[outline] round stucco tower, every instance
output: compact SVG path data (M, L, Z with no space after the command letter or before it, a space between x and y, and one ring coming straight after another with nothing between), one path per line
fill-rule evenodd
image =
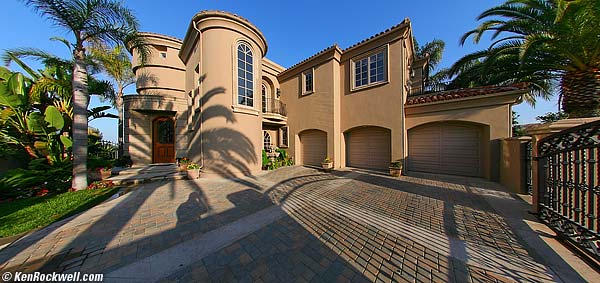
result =
M267 51L267 43L261 32L247 20L233 14L216 11L204 11L195 15L190 24L179 55L186 68L185 90L190 99L190 114L188 118L189 144L187 155L192 161L203 164L203 176L233 177L255 173L261 170L262 128L261 97L260 92L262 73L261 67L263 58Z
M138 95L130 95L124 96L124 154L129 155L135 165L154 163L174 163L176 154L184 154L187 149L187 128L188 98L185 94L185 84L183 79L185 75L185 66L178 56L182 43L180 39L160 34L144 32L140 34L144 39L148 52L147 61L142 65L138 58L138 49L129 49L133 56L132 67L137 79L136 83ZM163 135L158 135L159 131Z

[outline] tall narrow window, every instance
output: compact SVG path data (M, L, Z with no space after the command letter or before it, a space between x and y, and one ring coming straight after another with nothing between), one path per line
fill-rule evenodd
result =
M286 126L282 127L281 126L280 133L281 138L280 142L280 146L285 147L289 146L288 145L288 127Z
M303 76L303 94L309 94L313 92L314 88L314 74L313 69L312 69L305 71L302 76Z
M265 130L263 135L264 139L264 148L267 152L268 151L271 149L271 138L270 134L266 131Z
M267 112L267 95L266 86L263 84L261 89L262 93L262 112L265 113Z
M253 107L253 57L251 49L245 44L243 43L238 46L237 50L238 82L238 104Z

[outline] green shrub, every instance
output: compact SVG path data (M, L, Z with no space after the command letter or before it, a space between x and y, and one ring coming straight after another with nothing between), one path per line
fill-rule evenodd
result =
M270 161L264 148L262 151L262 167L263 169L267 169L270 163Z
M102 158L93 156L89 156L87 162L87 167L89 171L95 171L100 169L101 168L112 168L115 162L115 160L109 160Z
M67 191L70 188L72 176L72 165L70 161L58 162L54 162L52 165L48 164L46 159L33 159L29 164L27 169L17 169L11 170L0 176L0 199L15 199L31 197L41 190L47 190L49 194L54 194Z
M130 156L128 155L124 155L120 157L115 161L114 160L114 165L120 167L130 167L133 165L133 161L132 161Z
M188 170L201 169L201 166L199 164L195 163L189 163L187 166L187 168Z

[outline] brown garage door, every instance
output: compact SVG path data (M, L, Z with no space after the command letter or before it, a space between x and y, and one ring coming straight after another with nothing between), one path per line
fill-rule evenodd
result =
M347 166L354 167L372 169L388 169L391 157L391 152L390 131L386 129L377 127L365 127L353 130L347 133L346 139L347 149L346 155L347 157Z
M480 140L481 134L479 128L469 125L445 123L437 123L408 131L409 147L408 170L436 173L470 176L481 176L480 163Z
M302 164L307 165L314 165L319 166L325 157L327 157L327 135L325 132L317 130L308 130L303 132L299 135L302 151Z

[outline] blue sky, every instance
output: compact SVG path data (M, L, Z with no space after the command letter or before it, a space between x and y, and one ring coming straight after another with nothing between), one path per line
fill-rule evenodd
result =
M160 33L183 39L191 17L200 10L220 10L232 12L248 19L260 29L267 39L269 46L267 57L283 66L288 67L335 43L344 48L397 24L407 17L411 20L414 34L419 42L423 44L435 38L442 39L447 43L441 67L447 67L465 54L487 47L487 40L478 45L467 44L461 47L458 42L461 35L477 25L476 17L484 10L502 3L498 0L457 0L453 1L441 0L419 1L281 1L251 1L229 0L196 1L184 0L131 0L123 2L139 17L142 30ZM37 47L58 55L66 57L71 56L63 45L48 39L54 36L61 36L69 39L70 35L43 19L18 0L4 0L2 5L4 13L0 20L1 49L20 47ZM524 103L514 107L520 116L519 121L522 124L535 122L535 117L557 109L556 97L549 101L538 101L535 109ZM89 125L99 128L107 140L116 140L117 122L112 119L97 119ZM96 98L92 98L92 105L104 105ZM136 88L130 87L127 92L134 93Z

